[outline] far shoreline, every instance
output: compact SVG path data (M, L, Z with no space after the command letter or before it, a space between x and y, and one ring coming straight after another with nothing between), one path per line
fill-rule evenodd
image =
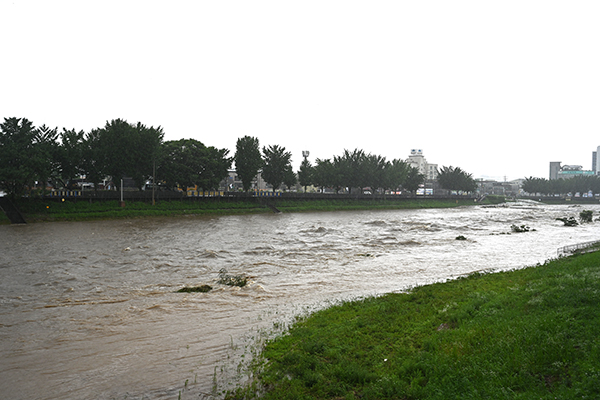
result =
M581 206L599 204L599 199L592 198L523 197L509 200L503 196L487 196L480 201L473 197L463 196L426 197L420 196L353 196L345 195L305 196L298 195L284 196L265 196L255 197L251 196L225 197L212 196L206 197L184 197L169 199L158 199L153 206L151 199L134 197L123 202L114 199L49 197L43 198L22 198L14 201L28 223L67 221L84 221L155 217L240 215L246 214L336 211L378 210L449 208L480 205L491 206L522 200L551 205L576 205ZM6 225L11 223L4 213L0 211L0 225Z
M22 198L14 202L21 212L27 223L65 221L80 221L167 216L204 215L233 215L246 214L335 211L378 210L442 208L479 205L494 205L506 202L503 196L489 196L478 203L473 197L457 196L439 198L417 197L350 196L346 197L336 196L316 198L283 197L253 197L225 198L214 197L198 198L186 198L156 201L154 205L148 200L134 200L121 202L117 200L99 200L79 198ZM11 224L4 213L0 213L0 224Z

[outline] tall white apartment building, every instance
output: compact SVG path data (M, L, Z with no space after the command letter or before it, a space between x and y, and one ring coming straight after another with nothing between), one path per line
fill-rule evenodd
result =
M438 165L429 163L427 161L423 155L423 151L420 149L412 149L410 154L406 161L409 165L419 170L419 172L425 175L426 180L433 180L437 179L438 173Z

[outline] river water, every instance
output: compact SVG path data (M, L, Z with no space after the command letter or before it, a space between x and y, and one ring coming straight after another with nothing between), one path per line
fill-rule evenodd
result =
M600 239L598 223L565 228L555 217L576 216L585 208L600 212L600 206L571 207L517 203L498 207L475 206L450 209L366 211L200 217L156 218L105 221L43 223L20 226L0 226L0 392L3 398L20 399L153 399L208 398L244 376L243 361L249 358L260 340L291 322L294 316L343 300L397 291L482 270L504 270L534 265L556 257L557 247ZM242 288L217 284L221 269L232 275L250 276L249 284ZM210 293L174 293L180 287L205 284L214 286ZM531 232L509 234L512 224L530 226ZM467 241L455 240L461 234Z

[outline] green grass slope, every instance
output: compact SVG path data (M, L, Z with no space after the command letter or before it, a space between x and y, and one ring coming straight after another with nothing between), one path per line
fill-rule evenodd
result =
M52 199L23 198L15 202L27 222L60 221L130 218L161 216L192 215L221 215L263 213L270 213L274 210L266 205L268 204L283 212L337 211L348 210L431 208L445 208L470 205L475 205L473 199L466 198L448 199L371 199L367 198L357 199L298 199L276 198L259 199L255 198L215 198L160 201L154 205L143 201L127 201L122 208L117 200L103 201L89 201L84 199L59 201ZM503 198L490 197L482 204L492 204L503 202ZM0 224L11 223L4 214L0 212Z
M600 388L600 251L551 261L539 266L507 272L473 275L453 281L414 288L408 292L346 303L323 310L299 321L283 335L268 343L256 362L253 385L228 393L228 399L262 398L267 399L551 399L599 398Z

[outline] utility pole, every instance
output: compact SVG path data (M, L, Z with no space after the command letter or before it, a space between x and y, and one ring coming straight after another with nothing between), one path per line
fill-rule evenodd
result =
M156 171L155 158L153 161L153 167L152 186L152 204L154 207L155 203L155 177Z
M121 194L120 198L121 197L120 203L120 207L125 207L125 204L123 194L123 179L121 179L120 184Z

